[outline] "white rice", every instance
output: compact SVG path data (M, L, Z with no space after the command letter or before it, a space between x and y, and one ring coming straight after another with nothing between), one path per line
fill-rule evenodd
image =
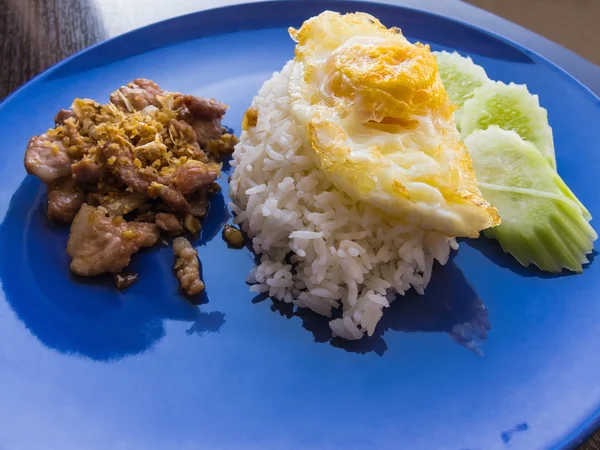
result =
M247 279L253 292L266 293L273 298L331 317L333 308L342 308L344 317L329 321L333 335L348 339L360 339L366 333L371 336L384 311L398 294L402 295L412 287L421 295L430 280L434 259L443 265L447 262L450 251L457 248L456 241L436 233L423 231L400 222L382 218L376 209L365 203L355 201L333 186L317 167L303 143L303 130L296 125L290 113L287 86L293 62L289 63L265 83L251 104L258 112L258 124L251 129L243 132L233 155L235 169L230 182L231 208L236 215L235 220L251 238L254 251L261 256L259 265L252 270Z

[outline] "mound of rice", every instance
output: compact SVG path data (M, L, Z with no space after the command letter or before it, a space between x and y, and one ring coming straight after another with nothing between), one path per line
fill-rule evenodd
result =
M233 155L235 169L230 182L231 208L236 215L235 220L252 239L253 250L261 256L260 263L248 276L251 291L268 293L272 298L331 317L333 308L342 308L343 316L329 322L334 335L347 339L361 339L365 333L372 335L386 307L397 297L411 288L422 294L430 279L434 260L443 265L447 262L451 249L459 247L454 239L432 232L425 232L396 220L384 219L378 210L365 203L354 200L333 186L317 167L303 141L304 130L296 125L290 111L287 87L293 65L290 61L282 70L265 83L251 104L258 112L258 124L243 133Z

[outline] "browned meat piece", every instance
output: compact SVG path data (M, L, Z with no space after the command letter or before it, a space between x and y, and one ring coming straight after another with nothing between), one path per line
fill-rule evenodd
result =
M198 253L188 240L180 236L173 241L173 248L176 259L174 268L182 290L186 292L190 296L196 295L202 292L205 288L204 283L200 279Z
M147 199L146 195L135 192L132 193L128 192L113 192L107 195L97 195L99 204L107 209L110 216L121 216L129 213L141 207Z
M63 141L72 156L81 157L89 146L84 140L79 132L78 127L74 119L67 119L64 124L64 139Z
M187 200L191 207L190 212L193 216L200 218L204 218L208 211L208 202L205 193L201 190L193 194L188 197Z
M175 210L178 211L186 212L190 210L190 206L185 197L182 193L171 187L159 183L153 182L147 191L149 196L153 198L159 197L169 206Z
M61 109L56 115L54 120L56 125L64 125L65 121L70 118L77 118L72 110Z
M153 174L136 170L135 166L129 164L125 163L121 163L115 164L115 169L122 182L136 192L143 193L147 192L150 185L155 177Z
M78 211L85 200L85 195L83 191L77 187L75 182L72 178L68 177L67 178L59 179L48 185L48 205L47 214L49 219L68 223L72 222Z
M169 129L170 136L173 141L179 144L185 143L186 145L181 147L186 151L177 153L177 156L190 156L195 159L206 163L208 159L205 153L200 147L194 129L186 121L171 119Z
M197 140L200 146L204 147L208 141L219 138L222 134L221 120L227 109L227 106L213 99L209 99L188 95L180 95L175 98L174 105L174 109L178 111L179 118L190 124L195 131Z
M89 276L107 272L118 273L129 264L131 256L142 247L148 247L154 245L159 237L158 228L153 224L141 222L126 222L120 217L110 217L100 208L95 208L83 203L73 222L71 228L71 232L67 246L67 253L71 256L72 260L70 267L74 273L84 276Z
M75 179L78 183L82 183L95 184L100 180L106 171L106 167L86 157L77 162L72 164L71 167L72 172Z
M27 146L24 162L27 172L36 176L46 183L48 183L71 174L71 159L60 138L46 134L32 137Z
M149 106L160 106L160 103L156 96L165 94L156 83L146 79L138 78L110 94L110 102L125 111L131 112L135 110L141 110Z
M124 234L126 239L133 239L140 243L142 247L151 247L156 244L160 236L160 232L154 224L142 222L123 222L127 224L127 229Z
M134 164L134 156L130 149L121 147L117 144L106 144L101 150L102 155L109 168L116 172L118 176L124 184L136 192L145 194L152 183L157 177L148 171L139 170Z
M214 182L220 174L220 165L214 162L204 163L192 160L177 168L172 175L160 176L150 167L142 168L136 167L136 160L130 149L121 147L115 144L105 146L102 150L104 159L109 167L116 173L123 183L136 192L146 194L152 198L160 197L164 202L175 210L189 212L190 206L185 198L185 194L190 194Z
M197 141L195 132L191 125L184 121L180 120L170 119L170 127L174 127L170 130L172 135L176 138L175 140L183 139L185 141L189 144L196 145L197 147Z
M179 111L180 118L191 124L192 121L200 119L204 120L221 119L224 115L228 107L228 106L214 99L210 99L189 95L178 94L174 101L174 109Z
M155 216L155 224L160 228L166 231L171 232L179 232L183 230L182 225L180 221L175 215L167 213L157 213Z
M199 145L203 147L207 145L208 142L212 140L219 139L222 133L222 128L220 123L220 119L216 119L206 120L201 119L199 120L195 120L190 123L194 130L196 134Z
M220 165L213 162L205 163L194 161L190 161L176 169L173 175L172 182L173 186L179 191L184 194L190 194L200 189L209 185L215 181L220 174Z

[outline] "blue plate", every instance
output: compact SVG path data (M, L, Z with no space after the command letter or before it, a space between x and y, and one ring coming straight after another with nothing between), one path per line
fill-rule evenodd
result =
M532 52L502 38L443 17L386 5L340 2L294 1L231 7L182 17L126 34L74 56L30 82L0 106L0 180L0 280L0 449L329 449L340 448L415 449L530 449L571 447L592 430L600 414L599 264L592 263L581 276L545 276L533 269L523 269L492 241L464 242L451 263L436 272L424 298L412 296L391 306L373 338L355 344L331 340L326 320L306 311L296 312L250 293L244 279L254 262L251 252L228 250L219 233L229 219L226 176L221 181L223 195L214 198L198 246L208 293L198 308L177 295L170 249L156 249L134 256L133 266L142 280L121 295L107 278L80 279L70 275L65 247L69 229L48 223L44 213L45 189L36 178L24 174L23 155L29 137L51 128L54 114L78 96L106 101L111 90L137 77L148 77L167 89L217 98L231 106L224 122L238 132L242 114L261 85L293 55L293 44L285 29L327 8L345 12L360 10L376 15L387 25L400 26L409 38L430 43L434 49L454 49L469 55L495 79L526 84L548 110L555 137L559 172L595 217L600 215L600 100L562 70Z

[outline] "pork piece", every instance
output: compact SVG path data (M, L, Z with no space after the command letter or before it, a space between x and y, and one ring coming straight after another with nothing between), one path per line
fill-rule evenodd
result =
M198 191L198 190L207 186L214 182L220 174L220 164L212 162L208 163L204 163L195 161L188 161L188 162L177 168L174 173L171 181L174 187L180 192L186 195Z
M187 143L198 146L195 132L189 123L182 120L170 119L171 134L177 139L174 140L184 139Z
M48 203L47 214L49 219L62 222L71 223L85 200L85 194L76 184L72 178L67 177L54 181L48 185Z
M75 179L78 183L82 183L95 184L101 179L106 172L106 167L101 165L95 161L94 161L89 158L85 157L82 159L72 164L71 167L72 172Z
M72 110L61 109L56 115L54 121L56 126L64 125L65 121L70 118L76 118L76 116Z
M28 144L25 155L25 166L28 173L36 176L46 183L50 183L53 181L71 174L71 158L60 137L44 134L32 137Z
M220 124L220 119L201 120L202 119L191 122L191 126L192 126L196 134L198 143L201 147L205 147L210 141L214 140L219 139L222 133L222 128Z
M114 170L123 183L134 191L143 194L147 192L152 182L156 180L157 176L148 171L141 170L134 165L134 156L132 152L129 148L119 146L118 144L106 144L101 150L102 156L112 170Z
M178 111L179 119L183 120L192 126L196 134L197 140L200 146L204 147L210 140L219 139L222 134L221 120L227 109L227 106L213 99L209 99L198 97L191 95L180 95L175 98L174 105L174 109Z
M103 194L92 194L95 198L99 205L105 208L110 216L122 216L136 210L137 209L144 205L147 199L146 195L135 192L128 192L113 192L105 195Z
M156 96L165 94L156 83L150 80L139 78L115 91L110 96L110 102L124 111L131 112L135 110L142 110L148 106L154 106L158 107L161 105Z
M179 167L170 176L160 176L150 168L139 168L135 166L133 153L127 148L120 148L114 144L103 147L103 156L111 168L125 184L135 192L146 194L153 198L159 197L168 205L178 211L189 212L191 208L184 195L190 194L214 182L220 173L220 165L213 162L204 163L192 160Z
M143 222L126 222L120 217L109 217L103 208L95 208L83 203L71 226L71 232L67 246L67 252L72 258L70 268L74 273L84 276L91 276L106 272L118 273L129 264L131 256L141 248L153 246L159 238L159 231L156 225Z
M175 97L174 104L174 109L179 111L180 119L184 120L189 123L194 120L201 119L205 120L216 119L221 119L226 112L228 106L214 99L209 99L192 95L187 95L179 94Z
M115 171L122 182L135 192L146 194L152 198L160 197L166 204L178 211L189 211L190 207L183 193L169 185L173 176L169 177L162 177L150 168L140 168L136 167L132 151L128 148L120 146L116 144L105 145L102 149L103 157L111 169Z
M180 221L175 215L167 213L157 213L155 216L155 224L160 228L166 231L171 232L179 232L183 230L182 225Z
M206 154L200 147L194 129L186 121L171 119L169 129L170 136L173 141L177 143L183 142L183 143L187 144L185 148L187 153L179 154L177 156L191 156L193 159L204 162L208 161Z
M178 280L179 280L181 289L190 296L196 295L204 291L205 286L200 278L199 267L198 253L189 241L182 237L178 237L173 242L173 248L176 259L174 266Z
M155 182L153 182L147 191L149 196L153 198L159 197L170 207L177 211L187 212L190 210L190 206L183 194L170 186Z
M69 118L64 123L63 127L63 131L64 135L63 142L68 149L72 157L81 158L87 151L91 144L86 143L79 131L76 123L75 119Z

